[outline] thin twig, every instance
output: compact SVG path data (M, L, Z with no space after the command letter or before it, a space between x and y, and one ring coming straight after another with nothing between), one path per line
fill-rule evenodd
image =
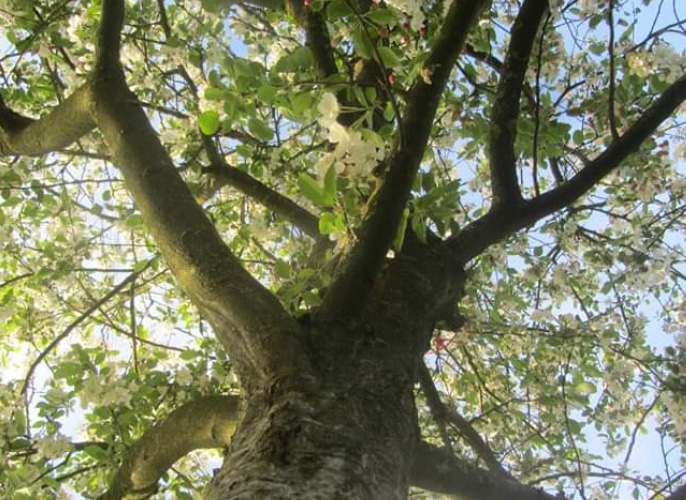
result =
M609 78L609 102L608 115L611 133L613 141L619 140L619 134L617 129L615 111L615 66L614 43L614 39L615 35L614 30L613 12L614 6L614 0L609 0L608 11L609 39L608 47L609 63L609 69L610 73Z
M21 392L22 394L26 394L27 389L31 379L37 367L47 355L79 325L84 321L100 307L119 293L127 286L137 278L152 262L151 259L142 271L137 271L133 273L116 286L107 294L89 308L75 320L60 334L41 352L36 360L31 364L24 381Z

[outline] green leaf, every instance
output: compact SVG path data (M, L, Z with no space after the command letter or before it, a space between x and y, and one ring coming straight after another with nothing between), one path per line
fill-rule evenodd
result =
M415 234L422 243L426 244L427 242L426 234L427 228L425 223L424 218L419 212L415 212L411 219L411 226Z
M221 3L223 3L219 0L201 0L201 4L202 6L206 11L214 13L217 12L221 9Z
M352 31L352 37L355 49L356 54L364 59L371 59L373 55L373 47L366 34L362 27L358 25Z
M207 100L223 100L225 95L226 91L223 89L213 87L209 87L205 89L204 95Z
M327 196L323 189L318 184L314 179L305 173L301 173L298 177L298 184L304 196L314 203L321 206L329 206L333 205L334 200Z
M273 130L268 126L261 120L256 118L248 120L248 127L251 133L259 139L265 142L269 141L273 138L274 134Z
M227 118L231 120L235 118L237 113L243 109L243 104L240 98L236 94L232 92L226 91L223 96L224 102L224 112Z
M290 266L286 261L280 259L275 262L275 273L279 278L286 279L290 279L291 275L291 271Z
M98 462L107 462L109 458L109 454L102 447L94 445L90 445L85 447L83 451L88 455L93 458Z
M392 68L399 66L401 62L399 58L395 53L390 47L381 46L377 48L377 49L382 61L385 67Z
M367 19L381 25L395 25L398 21L398 17L395 12L387 8L381 8L372 10L366 14Z
M567 422L570 430L573 434L580 434L583 428L583 425L579 422L575 420L569 418Z
M81 364L69 361L65 361L57 365L54 372L56 378L66 378L75 376L80 374L83 372L83 368Z
M341 231L345 229L345 222L343 216L339 214L335 214L332 212L325 212L319 219L318 225L319 231L322 235L328 235L338 231Z
M181 355L179 355L182 360L189 361L193 360L200 355L200 352L195 350L189 349L185 349L184 351L179 354Z
M324 186L324 192L327 199L335 200L336 196L337 186L337 176L336 171L334 165L331 165L327 171L325 175Z
M327 8L327 14L330 21L349 16L355 14L346 2L342 0L331 0Z
M217 112L213 110L209 110L204 112L199 116L198 120L199 126L203 134L208 135L214 135L219 129L220 123L219 116Z
M272 68L274 72L279 73L286 73L295 72L297 69L295 62L290 54L281 57L275 64Z
M300 47L295 50L291 56L293 59L297 68L301 70L310 68L314 66L314 58L312 52L310 48L305 46L306 47Z
M312 106L313 102L312 95L308 92L304 92L296 95L292 98L293 111L297 114L301 114Z
M595 393L597 389L595 385L589 382L580 382L574 386L574 391L579 394L584 395L590 395Z
M384 109L383 115L387 122L392 122L395 116L395 112L391 103L389 101Z
M377 99L377 92L375 88L371 87L367 87L364 92L365 94L366 100L371 104L375 103Z
M277 89L271 85L265 84L258 89L257 93L257 97L260 102L268 103L269 104L273 103L278 93Z
M143 224L143 219L142 215L138 214L133 214L126 219L125 224L127 228L132 228L141 227Z
M236 76L241 76L252 77L256 76L253 68L248 60L240 58L235 58L231 60L231 66Z

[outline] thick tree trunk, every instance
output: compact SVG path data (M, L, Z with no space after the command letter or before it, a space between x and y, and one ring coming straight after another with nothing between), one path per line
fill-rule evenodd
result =
M298 499L393 500L406 498L410 471L419 437L414 392L418 363L428 347L434 324L446 304L454 305L460 291L458 284L463 276L459 266L448 267L439 247L408 241L403 255L390 262L369 299L363 319L332 320L315 316L310 322L303 322L303 347L315 374L307 379L296 374L289 380L275 380L252 389L245 416L234 436L223 467L213 482L210 500ZM417 266L417 258L426 257L424 266Z
M318 381L314 383L305 380L276 382L249 400L245 416L234 437L226 461L213 486L211 500L266 499L403 499L406 495L409 473L418 437L411 368L397 359L379 358L384 348L368 330L359 328L335 349L311 353L317 360ZM316 346L317 333L313 337L312 346ZM336 332L333 337L346 339Z

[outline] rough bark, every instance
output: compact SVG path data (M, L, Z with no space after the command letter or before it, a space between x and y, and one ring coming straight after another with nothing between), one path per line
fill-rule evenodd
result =
M412 384L405 373L400 382L388 367L380 364L369 351L366 356L356 356L349 348L348 353L339 360L349 362L346 370L337 370L333 373L321 373L328 378L309 390L263 391L249 400L246 416L234 437L222 470L216 478L210 500L264 499L402 499L406 496L409 472L418 436ZM355 351L370 348L375 339L362 329L349 334L357 336Z
M405 499L418 440L417 414L414 404L414 386L419 362L427 348L433 325L448 304L454 304L461 291L464 273L438 243L425 245L410 237L403 251L397 258L388 261L376 288L372 292L364 315L356 319L342 320L315 319L302 325L306 333L305 348L317 382L306 388L291 383L285 390L279 384L265 385L248 400L246 414L233 439L224 465L214 484L212 500L299 498L306 499Z

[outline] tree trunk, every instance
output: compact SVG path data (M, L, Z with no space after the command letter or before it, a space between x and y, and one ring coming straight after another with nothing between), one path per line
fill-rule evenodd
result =
M349 344L358 346L333 359L333 352L319 354L323 358L318 367L322 379L314 384L304 381L275 383L261 391L248 402L245 416L233 438L230 450L221 471L213 483L211 500L266 499L406 499L409 472L418 438L418 430L411 374L395 360L374 359L373 353L381 353L382 349L373 347L374 339L362 342L359 336ZM365 353L355 357L355 350Z
M301 321L304 332L303 347L315 374L310 380L296 374L291 380L276 380L251 390L245 416L234 435L225 463L213 483L210 500L300 499L395 500L406 498L409 474L419 437L414 392L418 364L427 349L436 321L445 316L446 303L455 308L464 275L460 265L449 261L440 246L423 244L410 236L398 257L389 261L369 300L362 318L339 320L317 317Z

